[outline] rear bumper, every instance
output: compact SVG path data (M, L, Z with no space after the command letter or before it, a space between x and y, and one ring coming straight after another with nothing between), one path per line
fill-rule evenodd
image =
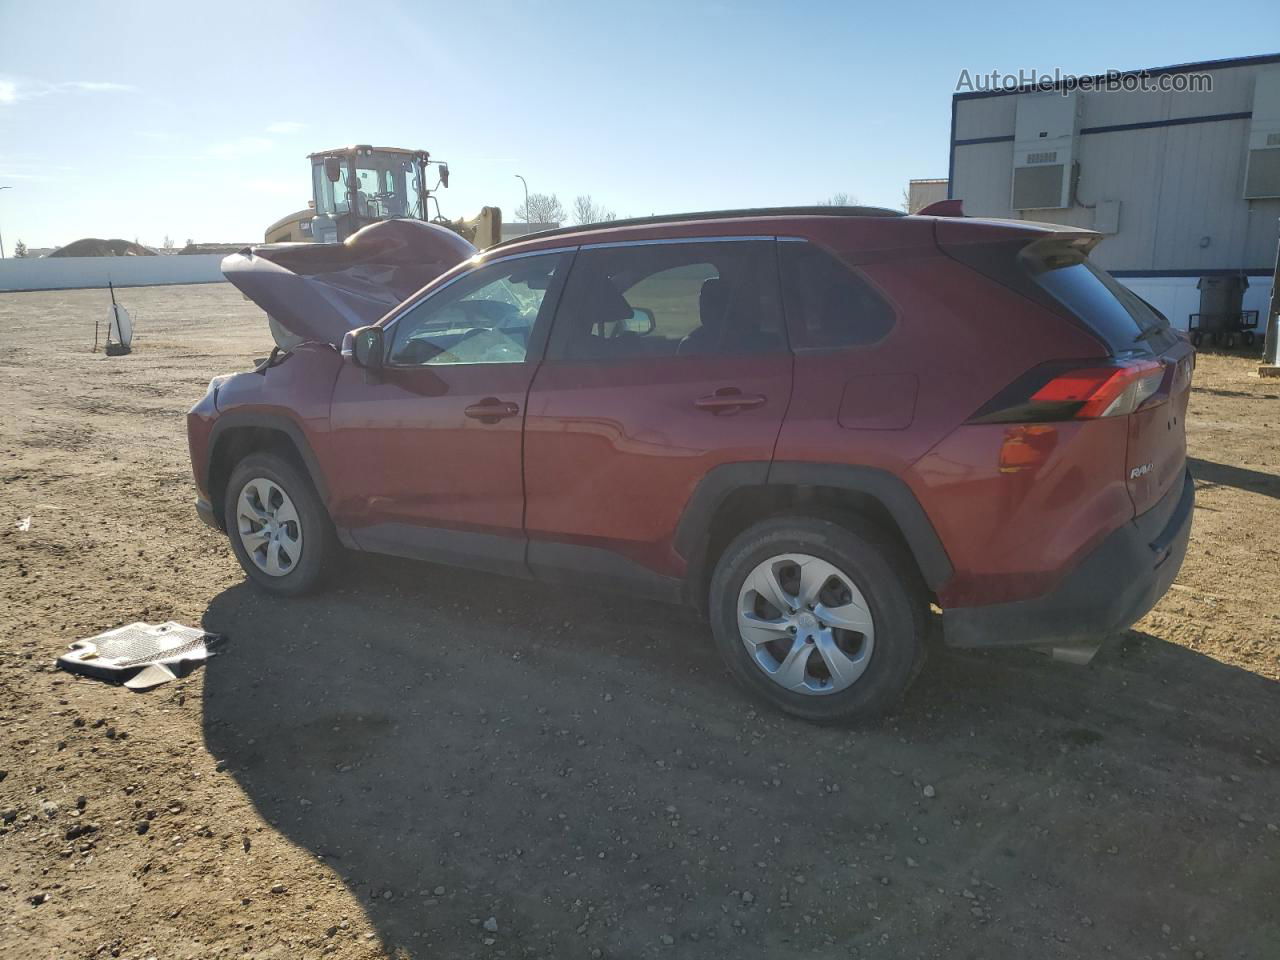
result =
M1148 612L1168 590L1183 562L1190 533L1194 503L1194 486L1189 471L1182 485L1173 488L1156 506L1114 532L1081 562L1057 588L1041 596L1017 602L944 610L943 633L946 644L957 647L983 647L1040 645L1067 646L1094 643L1111 634L1122 632Z

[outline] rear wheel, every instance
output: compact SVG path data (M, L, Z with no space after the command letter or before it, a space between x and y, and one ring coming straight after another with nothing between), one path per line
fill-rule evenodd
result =
M336 550L332 525L322 502L304 472L286 458L272 453L254 453L239 462L233 470L227 486L223 517L234 553L251 580L267 591L282 595L299 595L315 587Z
M709 610L717 646L736 678L755 693L789 713L814 721L859 720L880 716L899 701L925 660L923 602L916 575L898 549L869 530L853 529L829 520L811 517L781 517L758 523L738 536L723 552L712 578Z

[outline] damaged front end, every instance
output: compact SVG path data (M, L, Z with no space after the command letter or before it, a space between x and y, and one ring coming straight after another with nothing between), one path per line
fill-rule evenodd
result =
M288 350L304 342L324 342L339 348L345 332L374 322L427 284L477 253L475 246L444 226L411 219L393 219L366 226L341 243L293 243L252 246L223 259L222 272L235 287L265 310L278 348Z

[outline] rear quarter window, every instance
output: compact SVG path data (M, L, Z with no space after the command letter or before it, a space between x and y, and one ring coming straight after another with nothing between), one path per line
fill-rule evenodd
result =
M801 349L853 347L872 344L884 338L893 327L895 320L892 308L864 278L826 251L807 242L784 241L779 244L783 299L792 345Z

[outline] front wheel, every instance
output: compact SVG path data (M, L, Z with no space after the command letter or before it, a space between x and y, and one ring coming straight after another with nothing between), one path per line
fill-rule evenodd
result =
M722 553L712 578L709 609L715 641L734 676L748 688L788 713L813 721L864 720L882 715L898 702L924 664L924 601L917 574L899 549L873 532L815 517L780 517L756 524L739 535Z
M223 516L234 553L251 581L269 592L281 595L301 595L316 586L337 548L330 518L308 477L294 463L274 453L254 453L237 463L227 485Z

